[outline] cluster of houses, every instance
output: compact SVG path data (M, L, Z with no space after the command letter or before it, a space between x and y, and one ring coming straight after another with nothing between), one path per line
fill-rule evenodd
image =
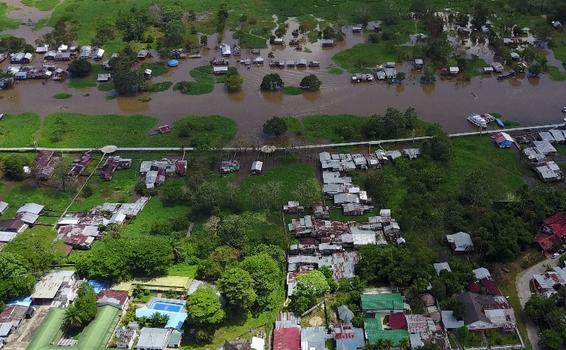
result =
M404 155L410 159L417 159L420 155L420 150L415 148L400 150L385 151L379 150L370 154L332 154L328 152L321 152L319 156L322 172L323 191L326 197L333 200L335 206L341 208L344 215L363 215L369 212L373 209L372 202L366 191L361 190L360 187L353 185L352 180L347 174L357 169L362 170L366 170L372 168L379 168L388 161L392 161Z
M534 274L532 279L533 285L536 291L541 295L545 297L549 297L558 293L558 291L562 286L566 286L566 267L554 266L551 270L538 274Z
M80 250L89 249L96 239L102 239L106 227L110 225L121 225L127 220L136 217L143 209L149 200L149 197L142 197L132 203L105 203L92 209L86 213L75 213L67 214L58 220L56 225L57 229L57 237L65 243L67 252L69 255L74 248Z
M129 169L132 163L132 159L128 158L123 158L119 156L111 156L106 159L104 164L100 170L100 173L103 179L109 181L111 180L115 171L120 170Z
M544 254L548 254L557 249L560 249L562 244L566 238L566 212L559 212L543 220L543 223L535 237L535 241L539 246Z
M330 216L329 208L322 205L317 205L312 208L312 215L300 216L291 220L287 228L296 241L289 248L287 275L286 281L287 285L287 294L292 296L298 275L323 267L329 267L336 279L351 278L355 276L354 268L359 259L356 249L369 244L385 245L391 242L395 244L402 244L406 242L401 236L400 228L388 209L381 210L379 215L368 218L368 222L362 223L352 222L346 223L329 220ZM305 208L295 201L291 201L282 208L287 214L304 214Z
M538 140L534 140L529 147L525 147L522 151L524 155L529 162L532 168L543 182L551 182L563 180L564 176L562 170L556 162L547 158L551 157L557 153L557 151L553 144L566 142L566 133L564 130L556 129L538 133Z
M140 165L140 175L145 178L145 184L147 189L152 189L163 184L165 181L167 176L177 175L182 177L186 175L187 169L187 161L182 159L172 159L164 158L160 160L142 161Z
M308 68L306 67L315 68L320 67L320 63L318 60L296 59L289 59L287 60L270 60L269 65L270 68Z
M11 219L4 219L0 220L0 245L4 244L11 241L17 237L18 235L37 223L39 218L44 212L44 206L34 203L26 203L16 211L15 217ZM4 214L10 205L6 202L0 201L0 215Z

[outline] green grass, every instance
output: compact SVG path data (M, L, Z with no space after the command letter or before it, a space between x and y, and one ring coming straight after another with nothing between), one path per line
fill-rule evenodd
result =
M464 64L461 68L463 72L464 76L464 78L469 80L470 79L481 75L483 67L488 66L488 64L482 59L476 56L474 56L470 59L466 59Z
M142 69L151 69L152 71L152 76L159 76L164 74L168 72L169 71L169 67L167 67L165 62L155 62L151 63L146 63L142 64Z
M334 75L340 75L344 73L345 72L341 69L337 67L333 66L328 69L328 73Z
M149 136L149 132L157 123L157 119L151 117L141 116L127 116L105 115L100 116L86 115L75 113L55 113L45 117L40 140L41 145L45 147L100 147L105 145L114 144L120 146L140 146Z
M186 264L182 263L184 264L177 264L172 266L168 269L167 274L169 276L179 276L184 277L195 278L198 267L197 265L192 265Z
M177 82L173 88L175 90L187 95L201 95L211 93L214 89L215 82L215 78L212 72L212 66L202 66L193 69L190 72L191 77L195 80L191 81L185 81Z
M53 9L60 1L61 0L22 0L22 3L27 6L34 7L38 8L41 11L48 11Z
M98 86L97 85L97 78L98 74L102 72L103 69L101 65L93 64L91 72L88 76L81 78L69 78L69 87L79 89L84 89Z
M230 142L236 134L237 126L233 120L222 116L192 116L177 120L173 125L172 132L167 134L151 136L146 143L151 146L168 145L180 145L196 147L218 147L223 146Z
M17 28L19 25L19 21L8 17L7 14L9 11L8 5L4 2L1 2L3 3L0 3L0 31L4 31L2 30Z
M285 86L282 90L283 93L287 95L300 95L304 92L303 91L300 87L292 86Z
M341 51L336 54L332 57L333 61L341 68L350 72L366 71L366 70L374 67L375 65L382 64L389 61L402 61L407 48L399 47L389 43L368 44L358 44L349 49Z
M352 115L318 115L314 116L308 116L303 119L304 132L303 134L306 139L311 142L318 141L344 142L347 141L359 141L363 139L361 131L362 126L368 121L367 117L356 116ZM342 134L344 129L349 129L348 133Z
M566 81L566 72L562 71L557 67L553 66L548 66L548 73L551 80L556 81Z
M294 133L298 135L302 135L304 131L304 127L301 120L298 119L293 117L283 117L287 126L289 132L290 132Z
M63 93L59 93L53 96L53 98L58 99L67 99L72 97L73 95L68 93L62 92Z
M154 83L150 85L147 89L148 92L161 92L169 90L173 83L169 81L165 81L165 82Z
M122 233L124 235L132 236L133 235L143 235L149 233L153 225L158 224L166 224L175 219L183 218L187 218L190 212L190 207L183 205L167 206L158 198L152 198L141 213L131 222L126 226Z
M113 82L110 81L106 82L98 83L97 88L100 91L111 91L114 89L114 85Z
M256 34L245 33L241 33L239 36L239 43L241 48L247 48L251 49L256 48L260 49L267 48L267 38L262 36L254 35Z
M29 113L23 113L25 114L13 115L5 115L4 117L0 122L0 146L5 147L31 146L40 127L40 119L37 114Z

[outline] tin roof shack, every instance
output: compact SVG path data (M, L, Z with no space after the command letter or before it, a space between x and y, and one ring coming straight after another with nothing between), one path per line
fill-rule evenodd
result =
M180 176L186 176L187 162L186 160L164 158L160 160L142 161L140 165L140 173L142 177L145 177L146 188L151 189L161 185L165 182L167 176L177 175Z
M358 203L345 203L347 204L342 204L342 206L343 214L347 216L361 216L371 211L375 207L368 205L366 205Z
M345 324L339 324L333 328L335 343L336 341L336 350L357 350L365 348L365 343L364 332L362 328L357 328L353 327L349 322Z
M304 213L305 207L300 205L301 204L297 201L288 201L288 203L287 204L283 206L283 211L288 214L300 214Z
M494 135L494 140L496 144L499 148L510 148L514 144L514 140L513 139L508 133L503 132L499 132Z
M549 297L557 293L558 289L562 286L566 286L566 268L562 268L557 266L550 271L547 271L543 273L533 275L533 284L538 293L545 297Z
M441 262L439 263L433 263L433 267L438 275L441 275L439 274L443 271L453 272L452 271L448 263L449 262Z
M306 327L301 329L301 350L325 350L327 346L325 346L327 335L325 328L321 327Z
M253 161L251 167L250 171L251 175L258 175L262 173L263 166L263 162L261 161Z
M545 163L537 165L534 169L541 181L546 182L554 182L563 180L564 177L561 169L558 164L553 161L548 161Z
M236 160L229 160L227 161L222 161L220 167L220 173L223 174L228 174L232 173L237 172L240 170L240 163Z
M33 165L33 173L35 177L39 180L44 181L49 179L53 174L55 170L56 166L59 162L62 156L60 152L49 151L45 151L41 150L43 151L39 151Z
M69 176L75 177L83 174L83 173L86 168L90 163L92 159L92 156L90 152L86 152L82 154L79 157L74 160L71 168L67 174Z
M31 296L33 305L49 305L52 307L65 307L74 300L79 284L76 275L74 271L61 270L59 271L53 271L44 276L35 286L34 291Z
M172 331L171 329L143 327L139 333L139 337L135 346L135 350L165 350L168 346L168 340L171 335Z
M149 50L143 49L139 51L138 51L137 55L137 59L142 60L147 59L145 58L151 57L151 54Z
M313 214L316 220L317 219L321 219L328 220L330 217L329 207L328 206L324 206L321 204L317 205L316 204L313 208Z
M80 47L80 58L83 59L89 59L92 53L92 47L88 45L87 45Z
M557 213L549 217L544 220L539 232L535 237L535 241L539 244L544 253L548 253L554 249L561 242L566 238L566 212L557 212Z
M474 247L471 237L468 233L462 232L458 232L458 233L447 235L446 238L453 252L458 253L462 253L472 251Z
M110 181L113 177L113 173L117 170L129 169L132 163L132 159L122 158L119 156L109 156L106 160L101 170L101 175L104 180Z
M321 39L321 46L324 47L328 48L336 46L335 45L335 40L333 39Z
M139 329L139 325L135 322L130 322L126 327L122 327L118 328L115 332L115 336L116 346L119 349L131 349L133 346L135 338L138 336Z

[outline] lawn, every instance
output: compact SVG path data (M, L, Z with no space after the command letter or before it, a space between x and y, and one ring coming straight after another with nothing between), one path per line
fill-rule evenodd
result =
M339 67L350 72L357 72L366 71L380 64L390 61L403 61L408 51L408 49L404 47L400 47L390 43L380 43L374 44L367 43L363 44L358 44L349 49L341 51L334 55L332 59Z
M151 63L146 63L142 64L142 69L151 69L152 71L152 76L159 76L164 74L168 72L169 70L165 62L155 62Z
M17 28L19 25L19 21L8 17L7 14L9 11L8 5L4 2L1 2L3 3L0 3L0 31L4 31L2 30Z
M283 94L290 95L300 95L303 93L303 89L299 88L301 87L291 86L285 86L282 90Z
M29 113L25 113L17 115L5 115L4 117L0 122L0 147L33 146L34 140L38 137L37 133L40 127L40 119L37 114Z
M198 266L196 265L191 265L183 263L179 264L177 264L170 267L167 272L167 275L172 276L179 276L184 277L195 278L197 272Z
M45 147L100 147L111 144L121 146L141 146L149 136L149 132L157 123L157 119L151 117L141 116L126 116L106 115L98 116L75 113L55 113L45 117L40 140L40 144Z
M562 71L557 67L549 65L548 68L548 73L551 80L556 81L565 81L566 79L566 73L563 71Z
M165 82L154 83L150 85L149 86L147 89L148 92L161 92L169 90L169 89L173 84L173 83L169 81L165 81Z
M61 0L22 0L22 3L27 6L34 7L38 8L41 11L48 11L53 9L60 1Z
M177 82L173 88L178 91L184 94L189 95L201 95L210 93L214 90L214 86L217 81L213 75L211 66L202 66L194 68L189 72L194 81L185 81Z
M190 207L185 205L166 206L159 198L152 198L147 204L142 212L131 222L125 227L122 233L124 235L143 235L149 233L153 225L160 224L166 224L175 219L184 218L188 218L190 211Z
M232 140L236 133L237 129L236 123L231 119L221 116L193 116L180 119L175 122L171 133L160 135L156 135L149 138L145 144L151 146L168 145L189 146L203 148L224 146Z
M110 91L114 89L114 85L113 82L110 81L106 82L98 83L97 88L100 91Z
M102 66L97 64L93 64L91 72L88 76L81 78L75 78L71 77L69 80L69 87L74 88L80 89L84 89L98 86L97 85L97 80L98 74L100 74L103 70Z
M53 98L58 99L67 99L72 97L73 95L68 93L62 92L63 93L59 93L53 96Z
M367 117L356 116L352 115L316 115L304 117L302 121L303 128L302 132L303 136L309 141L314 142L318 141L327 142L338 142L361 141L363 137L361 130L363 125L367 122Z

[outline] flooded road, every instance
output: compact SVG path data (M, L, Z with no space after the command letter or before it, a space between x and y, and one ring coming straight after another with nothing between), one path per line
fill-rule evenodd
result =
M184 95L172 90L133 97L120 97L108 100L108 92L99 91L95 88L79 89L68 88L68 83L31 81L19 82L15 88L0 92L0 110L5 113L35 112L42 115L54 112L77 112L91 114L143 114L157 117L166 124L187 115L223 115L234 119L239 124L238 141L250 143L260 142L262 138L261 128L264 122L274 116L304 116L316 114L345 114L369 115L383 113L389 106L404 110L413 106L422 118L428 121L440 123L449 132L470 131L466 116L471 113L499 112L506 119L520 122L522 126L562 122L561 108L566 104L566 87L564 83L551 81L545 76L532 80L522 77L499 82L494 76L477 77L468 82L438 78L435 86L424 86L419 83L419 74L413 74L409 65L398 65L398 70L407 72L407 78L401 85L390 85L384 82L351 84L349 74L332 75L327 71L332 65L331 57L339 51L365 41L364 34L353 34L347 30L347 39L330 50L321 48L319 43L303 44L309 50L300 52L289 47L272 49L276 60L297 59L320 60L320 68L293 68L275 69L269 68L268 49L261 50L261 56L267 60L264 66L247 68L236 63L234 58L230 59L231 65L237 66L244 80L243 91L229 95L222 84L216 84L214 91L208 95L192 96ZM286 84L298 86L301 79L312 72L322 80L321 91L296 96L260 92L259 86L264 74L279 73ZM208 36L211 49L198 59L181 60L178 67L161 76L153 78L153 82L190 80L189 71L193 68L207 64L211 58L221 56L213 47L216 42L216 36ZM61 92L68 92L74 96L65 100L54 99L53 95ZM247 50L242 50L241 59L254 58ZM225 33L224 42L233 43L231 33ZM286 40L290 39L293 27L291 23Z

